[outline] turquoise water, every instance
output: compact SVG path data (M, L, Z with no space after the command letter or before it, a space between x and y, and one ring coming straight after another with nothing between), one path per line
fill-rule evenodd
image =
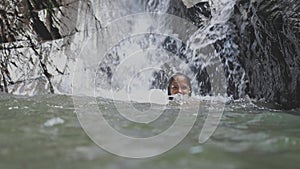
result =
M257 106L246 101L242 101L226 105L221 121L212 137L204 144L198 144L198 136L206 117L206 114L200 114L192 130L181 143L169 151L161 155L145 159L134 159L124 158L108 153L97 146L85 133L81 127L74 110L72 98L68 96L50 95L30 97L16 96L1 94L0 99L0 169L7 169L79 169L86 168L90 169L129 168L127 169L138 168L148 169L157 168L230 168L239 168L250 169L254 168L291 169L299 167L300 147L300 110L279 111ZM171 124L170 120L174 119L176 112L149 126L140 126L120 121L119 130L126 133L137 135L146 131L158 131L152 129L158 126L163 129ZM99 108L110 110L114 113L109 100L100 100ZM148 104L135 104L140 109L147 108ZM118 115L107 115L108 120L114 120Z

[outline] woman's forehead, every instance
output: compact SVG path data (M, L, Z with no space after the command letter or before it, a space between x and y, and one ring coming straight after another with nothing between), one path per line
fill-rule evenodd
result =
M173 79L172 83L176 83L174 82L179 83L188 83L188 79L185 77L181 75L177 75L173 77Z
M179 82L188 82L188 79L184 76L180 75L176 75L172 78L174 78L174 81Z

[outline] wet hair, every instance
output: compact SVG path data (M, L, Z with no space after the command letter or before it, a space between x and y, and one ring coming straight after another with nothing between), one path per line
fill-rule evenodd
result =
M189 77L181 73L177 73L173 75L169 80L168 86L167 89L169 97L170 95L171 95L171 90L170 90L172 82L175 80L175 77L180 76L184 77L184 78L187 82L188 85L190 89L190 91L188 95L191 96L192 90L191 86L190 79ZM174 100L172 99L174 98L170 97L169 98L169 100Z

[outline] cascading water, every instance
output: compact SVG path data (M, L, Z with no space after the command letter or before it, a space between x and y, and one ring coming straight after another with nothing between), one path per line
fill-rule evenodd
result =
M193 52L190 59L194 67L207 66L221 59L226 78L226 84L227 92L228 96L235 98L239 98L243 97L245 93L246 83L245 75L244 71L239 63L238 58L239 54L238 45L234 42L235 34L232 24L230 24L229 20L232 16L234 7L237 2L234 0L220 0L216 1L211 1L211 19L207 23L207 24L204 28L200 29L191 36L188 43L189 48L192 49ZM207 52L207 50L211 50L211 53ZM201 15L197 17L201 17Z
M173 2L148 1L148 4L138 0L137 4L121 3L113 4L121 7L110 15L109 8L94 16L109 21L106 26L102 24L104 31L100 31L89 35L89 39L81 54L89 61L83 63L91 64L98 69L92 68L89 72L96 71L96 93L98 96L111 98L110 92L128 93L132 93L136 92L143 96L151 89L160 89L165 90L168 80L173 73L180 72L189 76L192 81L193 94L198 95L217 94L219 90L226 88L225 83L226 80L224 70L230 73L226 75L227 80L237 72L231 71L227 71L228 63L234 61L238 53L236 45L228 38L232 32L227 22L232 14L235 1L231 0L221 0L208 3L204 2L199 3L197 7L199 12L196 17L202 22L200 27L190 20L171 15L167 17L148 17L140 18L140 15L134 15L135 12L154 12L161 14L169 10L169 12ZM96 9L98 5L102 9L109 6L114 2L107 1L107 5L102 0L100 5L95 2L92 6ZM118 37L118 33L114 32L113 24L117 25L120 32L125 31L127 35L123 37ZM223 40L222 44L225 48L217 51L215 43ZM106 46L107 51L97 50L97 45ZM144 100L147 98L138 97L133 100L140 101ZM210 17L204 14L211 8ZM121 99L115 97L123 97L119 95L114 95L114 99ZM103 58L95 62L96 57ZM130 17L119 17L126 14ZM92 82L93 77L87 78ZM79 77L89 75L87 73ZM144 32L139 34L134 32ZM112 41L117 43L110 44ZM139 29L146 29L142 31Z

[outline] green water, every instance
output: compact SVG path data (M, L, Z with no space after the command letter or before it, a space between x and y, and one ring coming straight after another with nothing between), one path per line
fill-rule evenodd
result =
M222 168L226 169L237 168L250 169L257 168L266 169L270 168L275 169L288 169L299 168L300 150L300 110L281 111L277 111L255 106L247 102L232 103L226 107L220 123L217 129L209 141L204 144L198 144L198 137L206 116L204 115L199 115L195 125L188 136L178 145L171 150L161 155L155 157L144 159L131 159L119 157L109 153L99 148L85 133L81 127L76 115L71 97L54 95L30 97L13 96L1 94L0 99L0 169L80 169L84 168L91 169L111 169L126 168L130 169L175 168L181 169L200 168L211 168L215 169ZM169 119L165 116L166 120L162 120L152 124L153 126L134 126L134 124L126 123L122 122L120 130L134 135L144 130L149 131L156 126L161 126L170 125ZM59 118L64 121L59 124L46 126L46 122L54 118ZM139 104L140 109L149 105ZM116 116L107 116L113 120ZM108 101L107 102L108 109L110 109Z

